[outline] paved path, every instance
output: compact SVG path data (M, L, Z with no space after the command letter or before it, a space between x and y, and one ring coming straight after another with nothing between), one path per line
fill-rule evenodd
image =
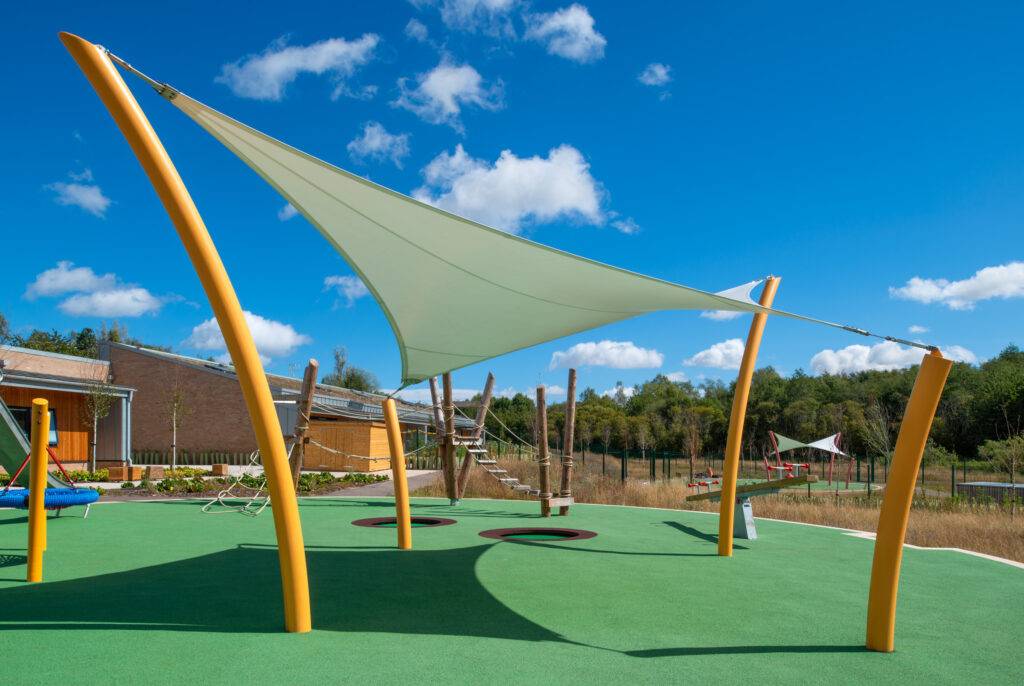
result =
M388 482L383 482L344 489L332 495L365 497L370 496L394 496L394 490L393 481L389 478ZM436 470L409 470L406 474L410 492L427 485L440 477L440 472ZM390 476L390 469L387 474Z

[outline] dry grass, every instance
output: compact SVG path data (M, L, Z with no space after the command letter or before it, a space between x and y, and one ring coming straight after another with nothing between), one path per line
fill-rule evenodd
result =
M929 498L915 500L908 530L907 543L924 547L952 547L975 551L1024 562L1024 512L1013 517L1007 509L990 505L956 502L949 499ZM817 492L809 498L802 490L800 494L784 494L757 498L755 505L755 516L866 531L875 531L881 497L847 496L836 498L829 493ZM624 484L614 477L582 469L574 479L572 491L576 502L707 511L717 511L718 503L684 503L683 499L689 491L681 481L649 483L632 478ZM524 495L512 492L475 466L467 485L466 498L527 499ZM537 465L531 461L504 460L499 465L522 482L537 485ZM443 480L439 479L434 483L416 491L415 496L444 496ZM557 460L552 460L552 491L557 491L558 475Z

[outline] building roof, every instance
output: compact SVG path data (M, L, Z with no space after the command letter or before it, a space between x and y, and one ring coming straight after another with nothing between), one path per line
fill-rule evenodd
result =
M377 393L372 393L323 384L317 384L314 394L314 414L372 421L384 421L381 403L387 396ZM237 379L233 365L143 347L111 342L101 342L100 355L108 355L105 346L126 350L162 359L172 363L181 364L209 373ZM265 373L273 396L278 401L297 401L302 383L301 379L270 373ZM433 411L430 405L408 402L395 399L400 421L409 424L433 425ZM456 428L467 429L474 427L474 420L456 415Z
M0 345L0 379L3 385L84 393L90 388L101 384L107 391L119 396L130 394L132 389L108 384L110 373L108 361L30 349L7 345Z

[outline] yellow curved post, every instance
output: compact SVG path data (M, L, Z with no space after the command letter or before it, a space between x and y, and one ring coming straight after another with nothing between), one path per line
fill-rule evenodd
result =
M727 439L727 443L721 478L722 482L720 505L718 552L719 556L731 556L733 549L733 539L736 491L744 425L751 383L761 340L767 319L767 313L756 313L753 318L744 350L735 388ZM773 301L781 279L780 277L767 277L758 303L765 307L770 307Z
M296 497L292 488L286 450L266 377L236 295L210 236L186 188L152 127L115 67L102 49L75 35L61 32L60 38L107 108L142 165L172 221L189 256L209 300L232 360L251 419L258 447L262 456L272 507L282 577L286 630L292 632L310 632L311 621L305 553Z
M46 480L48 463L49 423L50 425L48 400L38 398L33 400L31 420L31 447L29 487L27 582L41 582L43 578L43 556L47 541L45 501Z
M899 578L904 541L919 468L930 430L952 363L934 350L923 359L900 428L887 481L877 529L869 593L866 636L866 647L871 651L890 652L894 650L895 621Z
M396 513L396 524L399 549L412 549L411 520L407 481L405 467L405 459L400 426L397 414L395 400L387 397L382 403L390 451Z

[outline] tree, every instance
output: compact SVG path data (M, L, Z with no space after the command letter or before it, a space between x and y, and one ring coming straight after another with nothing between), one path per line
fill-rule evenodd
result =
M709 434L711 426L714 420L714 410L708 407L693 406L682 409L678 414L677 429L682 438L689 460L689 472L691 481L695 472L695 461L700 456L704 444Z
M865 434L864 438L870 450L881 456L886 470L892 455L892 433L890 416L886 408L876 402L869 406L865 414Z
M344 388L371 393L376 392L379 386L377 378L371 372L349 364L347 358L347 351L343 346L334 349L334 371L321 378L321 383Z
M98 424L101 420L108 416L112 407L115 397L109 390L106 384L92 384L88 389L82 409L82 422L91 430L90 439L89 471L96 472Z
M177 434L184 421L193 412L188 403L188 397L186 391L181 382L180 377L176 375L167 397L167 408L170 414L172 438L172 459L171 464L172 468L177 468Z
M9 325L7 320L5 316L0 312L0 344L5 344L11 339Z
M1024 433L1018 432L1005 439L1001 440L988 440L979 450L979 454L992 461L994 466L1009 473L1011 489L1010 503L1011 507L1011 515L1015 515L1017 498L1015 484L1016 484L1015 475L1024 460Z

